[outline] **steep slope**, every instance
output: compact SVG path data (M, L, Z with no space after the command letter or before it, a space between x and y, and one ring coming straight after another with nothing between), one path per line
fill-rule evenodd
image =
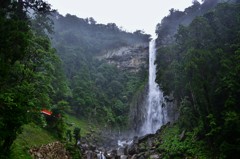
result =
M137 31L133 33L126 32L118 28L113 22L106 25L96 23L93 18L84 19L71 15L62 16L56 13L53 17L55 32L52 38L52 42L56 49L59 56L63 62L65 73L68 80L72 95L68 100L71 106L72 111L77 116L88 119L93 122L101 123L103 126L118 127L126 128L128 124L128 115L133 97L135 93L145 81L146 76L147 58L148 53L146 48L150 36L145 34L141 31Z
M164 19L164 23L161 24L158 31L159 35L158 43L157 68L158 66L157 79L159 85L163 90L166 95L172 94L180 115L178 121L178 125L181 131L185 131L190 134L194 134L197 142L203 142L212 152L212 158L235 158L235 154L239 154L239 145L240 133L239 122L240 124L239 115L239 80L239 27L240 7L239 2L229 1L231 3L224 3L216 4L220 1L213 1L207 0L201 5L194 4L192 12L195 13L201 12L206 14L201 14L195 18L186 26L181 25L170 31L165 35L162 34L163 28L168 29L167 25L172 25L175 20L178 21L177 15L182 14L182 20L187 18L187 8L184 12L172 11L169 16ZM182 24L181 20L180 22L176 24Z

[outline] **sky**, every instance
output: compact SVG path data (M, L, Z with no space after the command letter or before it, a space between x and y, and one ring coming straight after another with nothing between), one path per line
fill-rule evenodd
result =
M171 8L177 9L181 11L192 4L192 0L46 0L51 4L53 9L57 9L60 14L65 15L68 13L74 15L78 16L79 18L83 18L92 17L99 23L104 24L111 23L115 23L118 27L122 27L124 30L132 32L137 30L141 30L148 34L155 35L155 29L157 24L160 23L162 18L168 15Z

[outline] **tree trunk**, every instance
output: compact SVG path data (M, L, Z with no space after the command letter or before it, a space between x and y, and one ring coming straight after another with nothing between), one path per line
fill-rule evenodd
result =
M10 150L12 143L13 145L14 138L15 137L13 137L9 135L9 136L6 137L2 145L1 146L1 150L0 150L2 155L5 157L9 156L10 154Z

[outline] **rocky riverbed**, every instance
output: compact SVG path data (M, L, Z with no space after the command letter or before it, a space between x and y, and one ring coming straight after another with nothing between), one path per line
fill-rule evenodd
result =
M140 137L134 136L132 140L130 139L126 139L121 141L113 138L115 137L110 135L105 137L105 139L101 141L98 139L93 139L95 135L86 138L86 137L82 138L80 142L76 146L80 151L81 155L83 159L148 159L146 158L155 159L161 159L161 153L158 148L161 143L161 131L170 124L167 124L157 131L156 134L150 134ZM49 158L60 159L70 159L71 157L67 151L62 143L58 142L54 142L46 145L44 145L38 148L34 148L30 149L31 155L36 159L45 159ZM101 142L104 143L105 144L101 144Z
M146 158L155 159L160 159L161 157L161 153L159 149L158 148L161 143L161 133L164 128L170 124L168 122L168 124L164 126L155 133L157 134L150 134L140 137L135 136L132 140L128 140L127 142L124 141L120 142L119 140L118 145L116 145L117 141L115 139L115 142L109 140L108 145L109 146L105 145L103 147L99 147L97 146L93 143L84 143L84 142L78 145L81 149L82 155L84 159L136 159L148 159Z

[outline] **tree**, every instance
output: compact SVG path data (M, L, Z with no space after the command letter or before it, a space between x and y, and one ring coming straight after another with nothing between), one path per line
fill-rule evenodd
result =
M239 147L240 132L239 121L239 97L240 93L239 74L239 43L239 14L240 9L238 4L230 4L224 3L218 5L215 9L202 16L196 18L187 26L180 26L173 42L166 45L158 44L157 66L158 70L157 75L157 81L166 94L174 93L173 94L179 106L180 113L179 124L184 130L193 131L197 134L198 138L209 144L216 158L234 158L234 154L239 153L239 149L234 147ZM200 8L204 9L214 4L218 1L207 1ZM162 28L168 25L163 24ZM159 37L164 39L164 36Z
M22 125L33 120L40 111L42 106L48 106L52 100L48 96L52 91L51 83L53 78L51 75L54 69L51 63L57 59L50 45L50 41L45 37L37 36L34 31L29 27L30 20L27 11L30 9L40 13L49 13L50 11L49 5L41 0L31 1L24 1L21 0L17 1L8 1L4 2L0 9L0 28L1 32L0 39L0 61L1 65L0 72L1 73L0 80L0 137L0 156L5 157L9 154L10 148L18 133L20 133Z
M97 22L93 19L95 18L90 17L89 19L88 17L88 21L91 25L95 25Z
M75 145L77 145L79 141L81 136L80 137L80 133L81 129L77 127L75 127L73 133L73 135L75 139Z

